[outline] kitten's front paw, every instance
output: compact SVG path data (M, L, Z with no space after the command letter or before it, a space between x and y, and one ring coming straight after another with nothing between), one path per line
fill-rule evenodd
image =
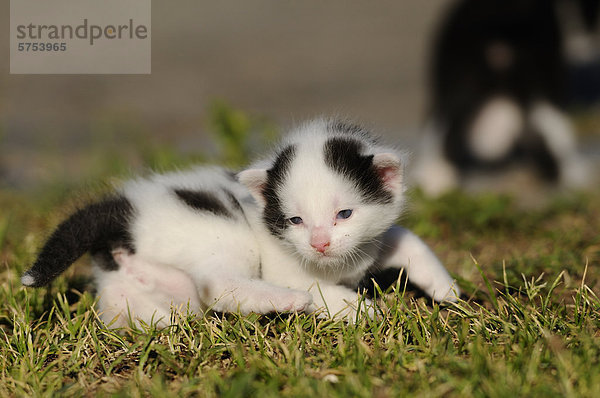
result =
M327 307L319 307L313 304L306 312L313 312L317 313L317 317L325 319L330 319L342 320L351 323L356 322L361 316L365 315L371 319L376 319L377 313L375 310L375 306L373 301L369 299L365 299L358 302L356 301L340 303L339 305L331 305Z
M362 316L366 316L370 319L377 319L377 314L373 301L368 299L366 299L360 303L354 303L344 310L334 315L334 319L341 319L351 324L359 321Z
M449 279L443 279L445 280L436 281L430 289L426 292L436 301L440 303L445 302L450 302L454 303L457 302L461 292L456 281Z
M303 312L307 310L311 305L313 301L313 297L310 293L302 291L291 291L287 293L282 295L278 298L277 302L271 302L272 306L271 311L280 312Z

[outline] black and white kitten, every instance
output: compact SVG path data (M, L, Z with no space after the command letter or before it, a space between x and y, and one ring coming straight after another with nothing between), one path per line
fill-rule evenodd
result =
M557 0L463 0L457 2L448 12L436 36L431 63L431 89L432 107L423 142L423 147L415 168L416 179L427 193L437 195L461 184L463 178L473 172L505 170L511 164L531 166L544 180L569 187L582 187L589 183L589 167L577 151L574 131L564 111L567 98L567 65L563 49L563 36L557 12ZM563 0L590 11L597 13L599 0Z
M407 230L393 225L402 210L403 188L401 155L391 148L381 146L360 127L327 120L316 120L302 126L287 138L273 155L234 176L224 169L204 167L129 181L111 198L84 208L59 225L42 249L33 267L22 276L22 283L27 286L41 286L48 283L86 251L92 253L99 297L98 309L104 321L125 324L127 313L147 322L153 318L168 321L172 306L190 305L191 310L212 309L225 312L320 311L324 315L353 318L358 310L356 287L369 269L404 268L410 280L437 301L455 301L460 291L442 265L424 242Z

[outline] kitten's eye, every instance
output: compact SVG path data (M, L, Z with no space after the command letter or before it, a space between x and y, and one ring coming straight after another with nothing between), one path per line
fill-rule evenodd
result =
M353 211L350 209L347 209L339 211L336 217L338 219L346 219L350 217L352 215Z
M290 223L295 224L293 225L298 225L303 223L303 222L302 218L298 217L293 217L289 219Z

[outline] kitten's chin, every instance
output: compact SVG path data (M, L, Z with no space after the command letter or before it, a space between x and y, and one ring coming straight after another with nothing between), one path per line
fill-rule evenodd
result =
M346 268L354 266L343 257L339 256L329 253L319 254L321 253L313 253L309 256L305 257L309 262L313 264L318 268L323 270L330 269L341 270L339 269Z
M325 270L350 270L356 268L357 264L350 258L346 255L340 255L339 251L335 250L329 250L321 253L311 248L304 247L299 247L295 246L295 253L300 255L302 263L316 269ZM356 256L355 260L359 258Z

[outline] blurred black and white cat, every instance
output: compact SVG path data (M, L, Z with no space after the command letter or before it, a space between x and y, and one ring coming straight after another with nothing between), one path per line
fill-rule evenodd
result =
M439 28L433 48L430 73L431 85L431 109L423 137L423 144L414 169L415 178L427 194L437 195L458 186L474 172L497 172L514 165L533 169L542 180L568 187L583 187L590 182L590 167L578 152L575 134L565 110L569 97L569 65L589 65L595 61L594 44L600 0L462 0L453 5ZM568 52L582 60L587 56L588 63L569 62ZM571 34L565 38L566 30Z

